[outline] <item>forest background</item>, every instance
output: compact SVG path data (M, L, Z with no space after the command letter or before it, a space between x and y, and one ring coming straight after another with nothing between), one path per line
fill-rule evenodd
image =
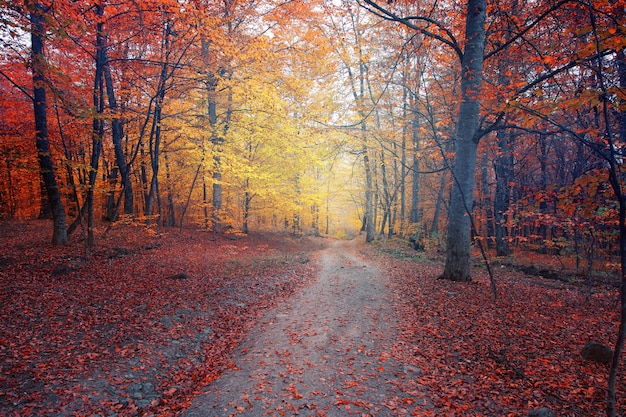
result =
M53 218L52 243L62 245L79 232L89 247L97 245L98 230L112 222L143 223L151 227L198 227L218 231L273 231L345 237L364 231L368 242L382 236L412 238L416 246L445 247L446 230L458 220L484 252L500 256L550 255L570 264L585 280L623 286L626 235L623 154L626 131L624 92L626 81L624 1L579 1L437 2L279 1L270 0L73 2L0 1L0 38L0 219ZM469 44L481 39L480 67L468 70ZM471 135L458 113L469 101L476 110ZM467 30L472 16L483 26L480 39ZM465 175L453 169L470 153ZM448 214L461 203L462 221ZM455 203L455 186L462 198Z
M195 225L216 230L276 230L344 236L369 227L368 235L438 236L445 232L455 150L455 141L466 8L456 3L394 3L396 16L422 16L418 27L388 24L355 2L275 2L268 1L83 3L58 1L51 4L9 2L2 5L1 138L0 214L4 219L52 218L52 206L37 157L49 158L59 196L71 232L81 223L89 234L95 221L136 221L165 226ZM609 180L607 156L621 165L623 56L623 5L618 2L562 1L556 4L536 2L488 5L483 87L480 91L480 127L474 140L478 145L473 233L505 256L515 248L574 254L581 268L616 266L617 201ZM33 103L37 90L44 92L46 131L35 130ZM42 42L36 54L31 49L31 32Z

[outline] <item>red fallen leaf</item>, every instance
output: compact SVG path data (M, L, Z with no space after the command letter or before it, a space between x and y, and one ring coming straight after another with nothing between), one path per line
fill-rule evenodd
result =
M384 406L389 409L393 411L397 409L397 406L395 404L391 403L383 403Z
M289 386L286 390L291 393L294 399L300 399L304 397L296 391L295 383L293 383L289 385Z
M410 405L411 405L416 401L412 398L408 397L402 399L403 403Z

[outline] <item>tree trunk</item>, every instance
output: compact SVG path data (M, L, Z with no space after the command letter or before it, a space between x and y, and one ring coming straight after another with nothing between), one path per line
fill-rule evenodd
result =
M95 188L102 145L102 139L104 132L104 121L103 117L104 107L104 99L103 76L104 54L103 25L101 19L96 26L96 54L95 71L93 95L93 106L94 112L92 138L92 150L90 163L89 178L86 202L88 215L87 220L87 246L91 247L95 246L95 211L94 207L95 203ZM96 5L96 14L102 18L103 10L102 5Z
M456 155L453 170L454 181L449 212L445 270L440 278L458 281L470 281L470 250L471 246L470 235L470 217L474 199L475 174L478 140L477 134L479 127L479 99L481 91L485 37L486 0L468 0L466 23L465 49L462 60L461 87L461 100L457 122L456 141Z
M441 211L441 207L443 204L444 197L444 193L446 188L447 176L447 171L444 170L441 174L439 190L437 196L433 218L433 222L431 226L430 233L432 235L439 232L439 218Z
M52 244L56 246L66 244L68 240L65 213L59 189L57 184L50 152L48 137L47 116L47 108L44 71L45 59L43 54L44 44L44 15L45 11L39 3L35 2L30 4L31 39L33 94L33 104L36 135L36 145L41 173L47 196L52 212L53 226Z
M494 199L495 234L496 256L507 256L511 253L508 241L508 215L510 203L511 189L511 183L514 181L513 160L511 145L511 132L498 132L497 138L498 138L499 155L496 159L494 166L496 181L496 187Z
M411 128L414 151L413 157L412 180L412 191L411 210L410 219L411 223L417 223L420 221L419 208L420 177L419 170L420 172L420 164L418 152L419 152L419 120L418 112L413 108L413 119L411 122Z
M473 231L476 235L476 236L486 240L486 246L489 250L493 248L494 238L495 237L494 226L493 203L491 198L488 167L489 163L488 155L486 152L482 154L481 171L481 177L479 194L480 202L474 205L480 208L480 222L475 222L475 227L478 229Z
M243 213L242 232L248 235L249 231L249 215L250 205L252 198L250 193L247 189L244 194L243 209ZM248 179L246 179L245 183L246 189L248 186Z
M39 184L40 208L38 216L38 220L48 220L53 219L53 215L52 208L50 202L46 185L43 176L40 179Z
M626 334L626 196L623 194L621 185L625 178L617 178L619 168L613 165L611 171L611 183L619 203L619 249L621 265L620 308L620 319L617 337L614 348L614 353L608 376L607 411L607 417L614 417L616 410L616 385L618 372L621 361L621 356L624 345L624 341ZM626 55L623 49L617 53L617 64L620 86L622 89L626 89ZM626 112L622 107L617 116L619 123L619 139L622 144L626 143Z
M546 141L544 135L542 135L538 138L541 152L540 163L540 190L547 190L548 181L547 168L548 154ZM545 252L545 242L547 238L547 227L544 223L540 223L538 233L542 239L538 243L540 248ZM540 212L542 215L548 212L548 205L545 197L540 201L539 208Z
M161 202L158 177L159 171L159 163L161 148L161 132L162 112L168 80L172 75L170 71L170 37L172 33L172 27L169 22L165 22L164 25L162 47L162 57L161 70L159 76L157 88L155 93L154 108L149 144L149 149L152 173L149 190L146 203L146 224L150 224L153 211L154 200L157 199L157 224L161 224L162 207Z
M417 153L415 153L413 158L412 177L412 191L411 206L410 219L411 223L418 223L420 219L419 212L419 184L419 159Z
M212 202L213 208L212 214L213 226L213 231L218 232L222 232L222 207L223 203L222 196L222 184L221 161L220 153L215 153L213 160L213 168L214 166L213 177Z
M374 199L372 171L368 153L368 149L366 144L363 145L364 156L363 160L366 178L365 203L364 221L363 227L365 228L366 236L366 242L372 242L375 238L375 229L374 204L373 199ZM364 131L362 135L366 135Z
M202 156L202 158L197 168L192 181L186 202L182 210L181 214L180 227L180 231L182 232L184 224L184 218L188 209L193 191L196 182L201 169L204 163L204 156Z
M207 187L206 178L204 174L203 175L203 207L204 221L204 225L205 229L209 230L209 221L208 198Z
M162 98L159 97L155 106L152 125L152 130L150 136L150 144L149 148L150 152L150 158L152 173L146 203L145 213L146 217L146 222L149 226L152 222L152 217L154 209L154 201L156 197L158 185L158 181L159 167L161 131L160 127L161 119L161 108Z
M104 72L104 77L105 81L109 107L112 115L112 139L114 147L115 159L122 181L124 197L124 214L129 216L133 215L134 206L133 191L130 176L130 169L126 161L122 145L123 135L123 124L121 120L113 86L110 65L108 59L107 47L105 43L103 46ZM114 217L112 221L116 220Z
M406 163L406 132L403 132L402 137L401 153L400 172L400 221L400 233L404 234L405 215L406 205L406 170L407 172Z
M165 220L166 218L165 225L171 227L176 225L175 214L175 208L174 201L173 188L171 177L169 160L168 153L164 151L165 169L166 173L167 193L167 202Z
M385 228L387 227L387 221L391 222L391 205L393 204L392 195L389 184L386 162L385 156L384 147L381 147L380 164L381 169L382 191L382 204L383 216L379 233L379 236L383 236L385 232Z

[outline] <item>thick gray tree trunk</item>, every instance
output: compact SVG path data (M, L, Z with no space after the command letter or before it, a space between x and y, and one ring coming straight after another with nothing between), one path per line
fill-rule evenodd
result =
M462 60L461 89L461 102L458 115L456 137L456 152L455 163L453 168L454 182L450 203L445 268L440 278L458 281L471 281L470 268L470 217L474 199L476 156L479 138L476 136L479 128L479 101L482 82L484 48L485 40L486 0L468 0L466 19L466 27L465 48Z

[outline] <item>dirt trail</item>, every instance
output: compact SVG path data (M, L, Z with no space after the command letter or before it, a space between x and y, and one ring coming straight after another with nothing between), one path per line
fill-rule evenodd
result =
M182 416L188 417L285 415L320 416L343 416L353 414L361 416L387 416L408 414L412 409L425 401L422 394L416 391L414 381L420 373L419 369L397 363L389 354L389 348L396 340L396 324L384 277L375 266L358 255L356 242L337 241L321 252L318 258L320 272L317 281L291 298L289 302L269 312L249 335L234 355L235 368L227 371L203 391Z

